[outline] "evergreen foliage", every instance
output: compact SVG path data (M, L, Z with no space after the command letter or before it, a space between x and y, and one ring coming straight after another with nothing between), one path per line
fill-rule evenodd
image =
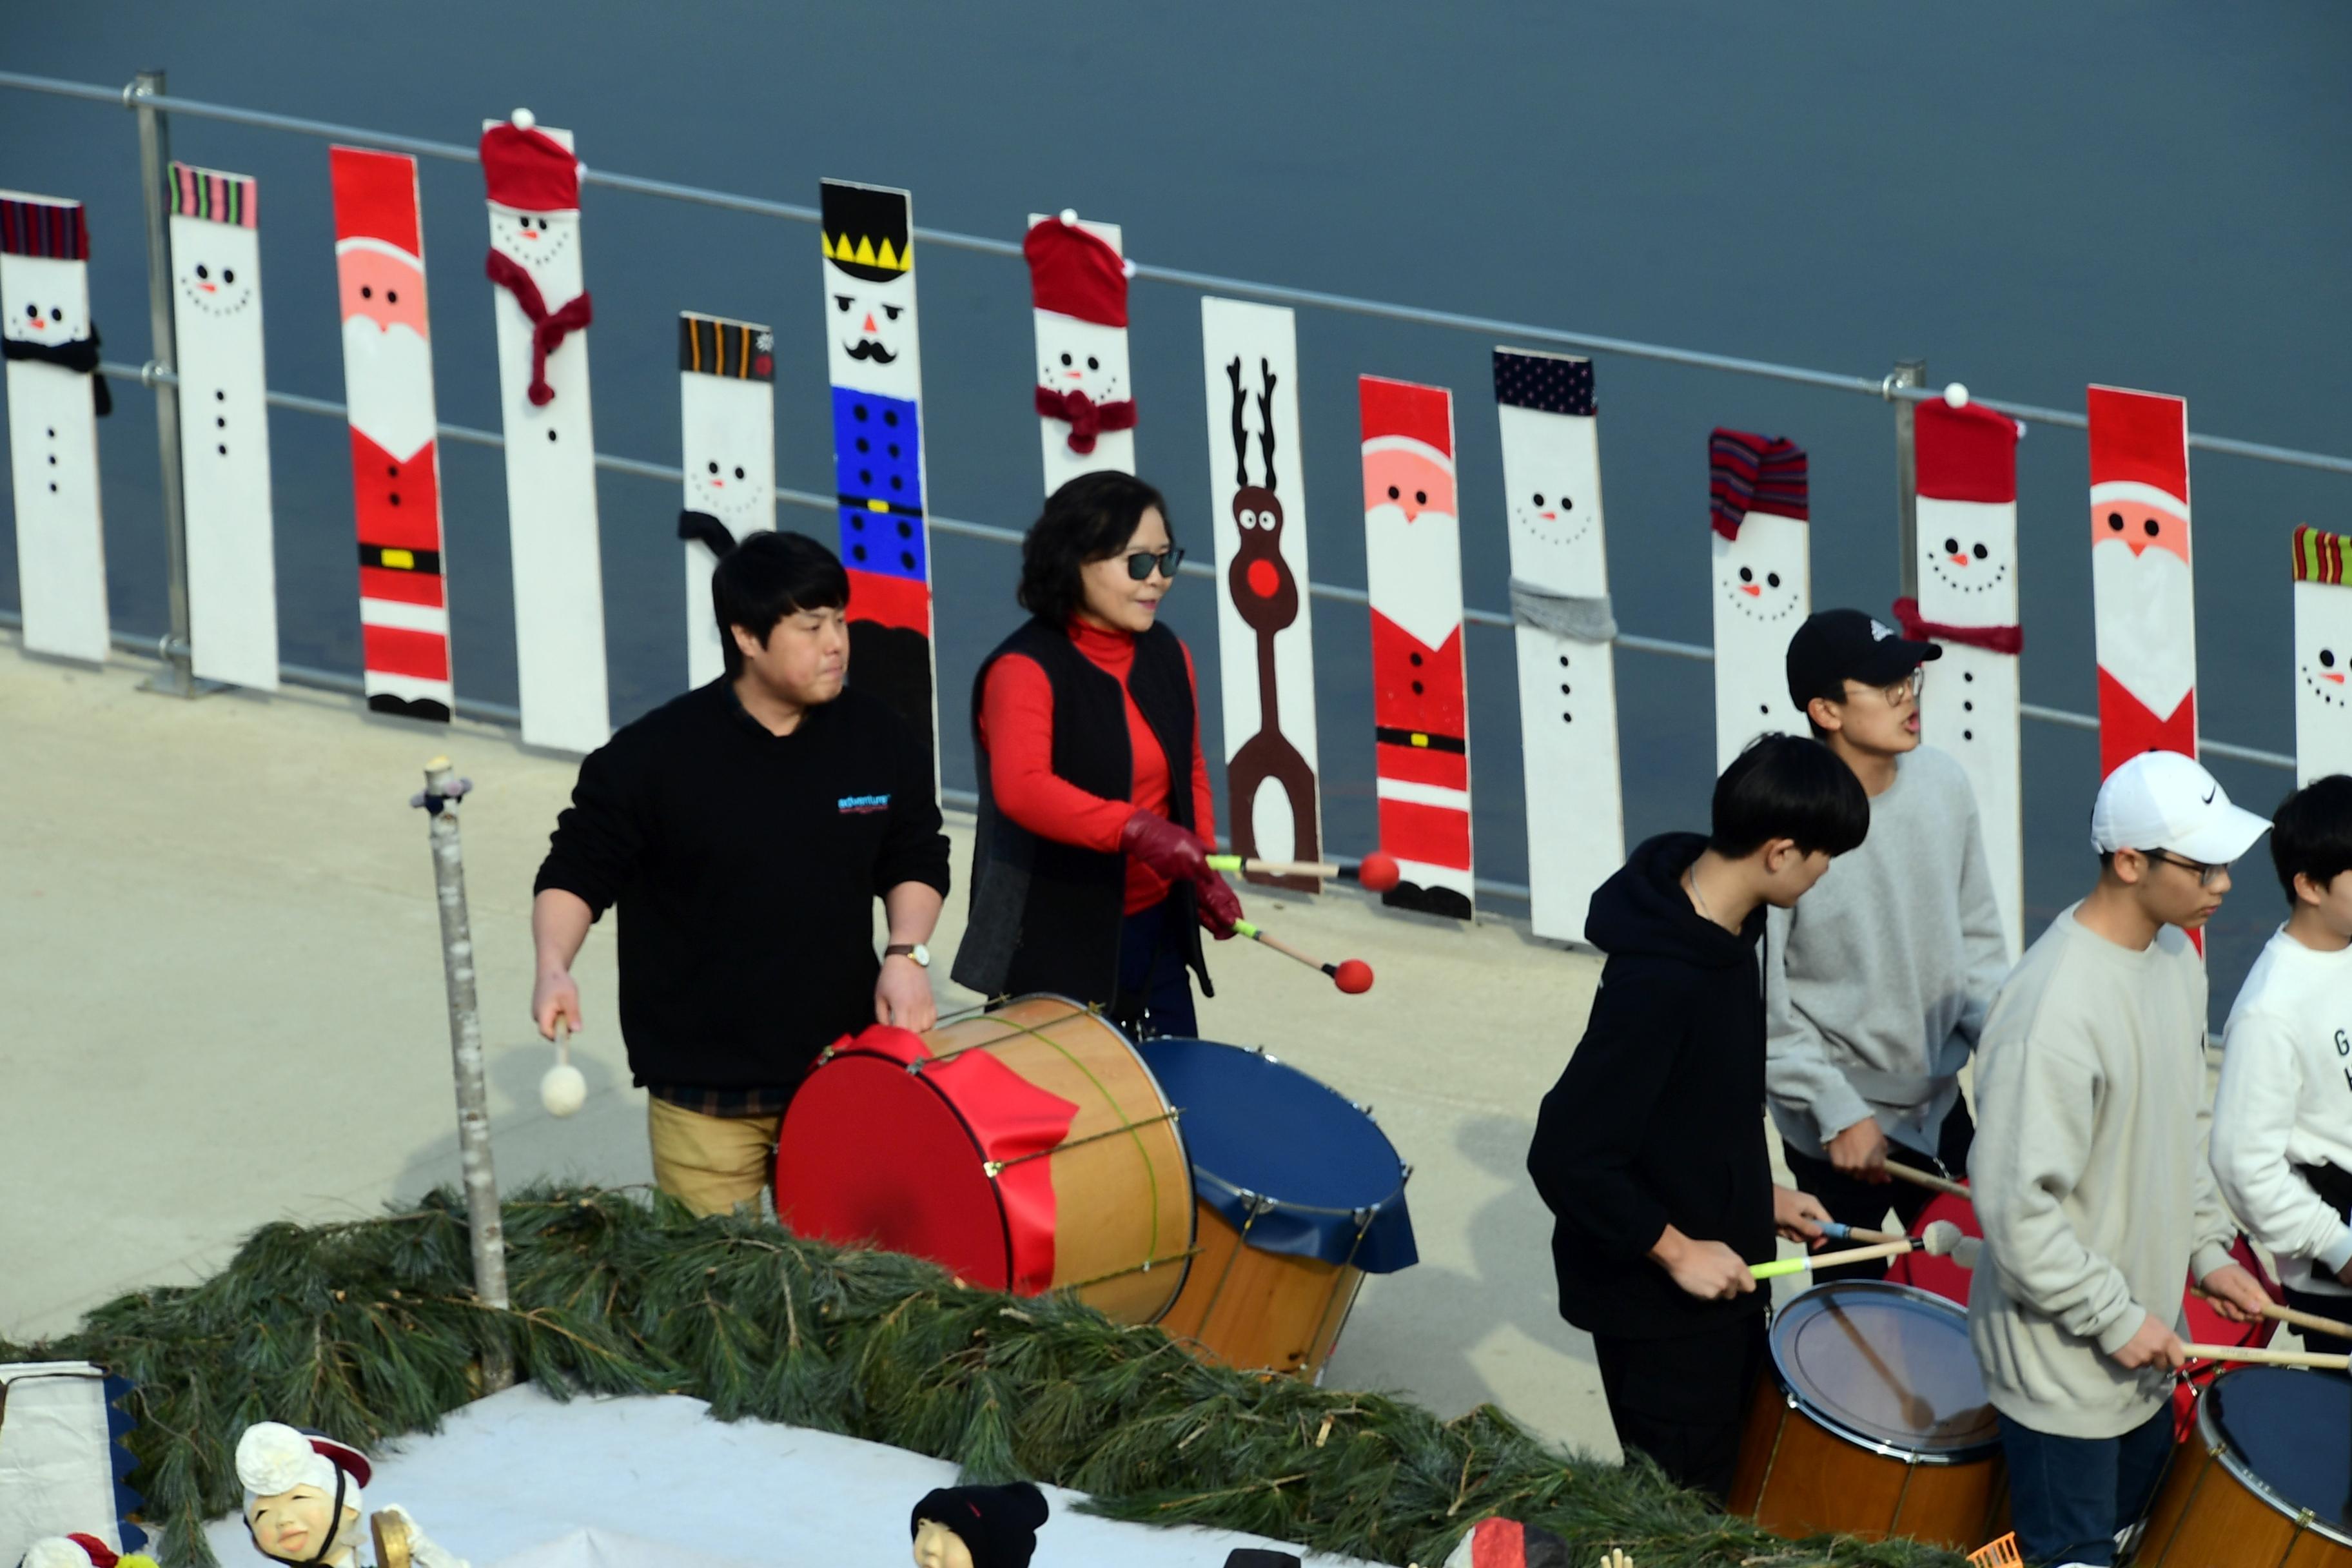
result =
M1387 1563L1436 1564L1476 1520L1499 1513L1555 1531L1583 1553L1621 1546L1645 1568L1958 1568L1954 1553L1906 1542L1785 1542L1715 1511L1643 1463L1622 1468L1548 1447L1489 1405L1447 1422L1388 1395L1333 1391L1199 1364L1157 1329L1122 1327L1066 1299L1021 1300L962 1287L934 1266L903 1257L805 1242L759 1220L694 1218L668 1200L627 1191L534 1187L505 1205L511 1309L496 1312L473 1299L463 1198L445 1189L411 1212L312 1228L279 1223L256 1231L226 1270L199 1286L134 1292L95 1310L71 1336L31 1347L0 1345L0 1360L83 1357L132 1380L134 1477L169 1563L210 1565L202 1524L239 1506L232 1448L244 1426L265 1417L319 1428L366 1447L423 1430L478 1394L478 1356L502 1341L519 1372L550 1394L683 1394L706 1399L721 1420L751 1416L852 1436L954 1460L971 1481L1036 1479L1091 1493L1098 1512L1130 1521L1219 1525Z

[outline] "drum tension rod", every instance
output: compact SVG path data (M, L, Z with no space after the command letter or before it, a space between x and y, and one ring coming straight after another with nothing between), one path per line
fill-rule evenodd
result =
M992 1180L1012 1166L1042 1158L1045 1158L1099 1141L1130 1134L1143 1127L1158 1122L1174 1122L1181 1113L1179 1110L1172 1109L1157 1116L1147 1118L1144 1121L1125 1123L1100 1132L1072 1140L1052 1148L1003 1161L990 1160L983 1163L984 1172Z

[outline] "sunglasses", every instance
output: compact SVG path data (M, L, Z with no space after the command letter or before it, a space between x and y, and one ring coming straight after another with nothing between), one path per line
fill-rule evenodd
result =
M1172 580L1186 557L1185 550L1171 547L1160 552L1136 552L1126 555L1124 562L1128 574L1132 581L1142 582L1148 579L1156 568L1161 575Z

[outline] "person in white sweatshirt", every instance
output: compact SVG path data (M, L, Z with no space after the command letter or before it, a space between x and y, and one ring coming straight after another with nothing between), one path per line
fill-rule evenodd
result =
M2340 1321L2352 1316L2352 775L2324 776L2288 797L2274 815L2269 849L2292 911L2252 968L2229 1016L2210 1146L2212 1170L2224 1196L2249 1233L2274 1254L2290 1306ZM2312 1349L2352 1352L2352 1342L2305 1330Z
M2180 1331L2182 1279L2192 1273L2231 1321L2252 1321L2267 1300L2259 1283L2229 1257L2234 1229L2205 1158L2207 974L2187 935L2205 925L2231 887L2231 863L2250 849L2268 824L2232 805L2209 772L2179 753L2150 752L2126 761L2101 786L2091 826L2101 873L2091 893L2054 919L2000 987L1979 1042L1976 1079L1979 1126L1969 1172L1987 1247L1968 1304L1971 1343L2000 1426L2019 1546L2030 1563L2098 1568L2113 1563L2116 1536L2144 1515L2171 1451L2170 1374L2187 1360Z

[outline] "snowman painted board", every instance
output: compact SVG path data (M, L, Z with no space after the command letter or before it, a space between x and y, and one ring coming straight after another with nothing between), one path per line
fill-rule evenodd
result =
M774 527L773 338L768 326L682 311L678 326L685 512L710 519L733 544ZM719 539L688 536L683 543L688 686L697 689L722 676L725 663L709 586Z
M1230 842L1244 857L1312 861L1322 858L1307 517L1303 489L1294 312L1286 308L1204 297L1202 319L1211 466L1212 524L1219 580L1218 626ZM1305 892L1319 889L1319 879L1252 874L1250 880Z
M1974 795L2005 942L2012 960L2021 952L2023 910L2020 706L2019 556L2015 455L2021 426L2004 416L1965 400L1956 405L1945 400L1924 402L1916 409L1917 584L1916 621L1906 619L1906 636L1934 638L1945 649L1922 693L1922 739L1958 760Z
M1588 358L1498 347L1493 356L1510 558L1526 797L1532 929L1538 937L1581 942L1591 896L1623 860L1623 816L1613 671L1613 620L1609 605L1592 365Z
M1119 225L1080 220L1073 210L1055 216L1031 214L1024 248L1031 271L1036 355L1036 384L1045 493L1049 496L1073 477L1105 469L1134 474L1136 407L1129 348L1127 270Z
M1788 642L1810 614L1808 475L1805 452L1790 442L1717 427L1710 442L1712 528L1711 569L1717 769L1719 773L1759 735L1769 732L1810 733L1804 716L1790 699L1786 671Z
M2294 532L2294 620L2298 788L2332 774L2352 774L2352 586L2344 574L2349 539L2300 526Z
M257 183L250 177L200 168L174 161L168 174L169 233L173 270L192 669L198 678L273 691L279 683L272 509L257 229Z
M95 421L100 391L94 382L97 349L89 300L87 223L80 202L0 190L0 338L8 344L5 374L24 647L29 651L95 663L106 660L110 641Z
M2168 750L2194 756L2197 750L2195 628L2185 398L2093 384L2086 393L2102 778L2146 750Z
M522 734L527 744L582 754L603 745L610 731L588 352L589 300L583 286L578 169L570 132L539 127L525 110L509 120L485 121L480 148L487 184L501 396ZM534 349L534 322L565 330L552 348Z

